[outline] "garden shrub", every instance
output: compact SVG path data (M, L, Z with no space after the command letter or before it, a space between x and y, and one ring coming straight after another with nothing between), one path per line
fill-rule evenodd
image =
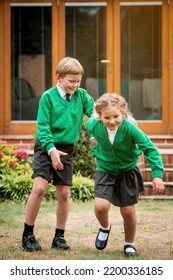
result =
M33 181L31 177L32 171L31 163L31 159L25 149L16 149L14 145L8 146L2 141L0 141L0 196L1 200L10 200L18 202L26 202L27 199L32 189ZM75 201L80 200L84 202L93 198L94 180L89 178L83 177L79 172L73 176L73 184L74 184L71 188L71 199ZM55 193L55 187L50 182L45 198L47 200L56 199Z
M94 195L94 180L88 177L83 177L78 171L78 174L74 175L73 178L73 185L70 190L71 195L71 199L74 201L81 200L79 201L85 202L93 199Z
M0 141L0 195L1 199L8 199L16 201L22 201L26 199L31 190L33 181L31 178L31 171L32 173L31 164L31 160L26 150L24 149L18 149L13 145L7 145L2 141Z
M80 172L81 175L85 177L95 178L96 163L95 159L92 155L92 146L90 142L90 134L86 128L87 117L84 117L81 131L79 139L76 145L77 145L77 151L76 155L74 159L74 174L78 174Z

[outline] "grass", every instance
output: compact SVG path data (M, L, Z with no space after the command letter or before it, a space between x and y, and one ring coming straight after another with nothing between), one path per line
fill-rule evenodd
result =
M72 249L68 251L58 251L51 248L51 244L54 233L55 223L55 213L56 201L45 202L44 200L38 216L35 227L35 234L42 247L42 251L30 253L22 250L21 241L21 237L23 229L25 206L24 204L18 204L10 202L6 202L0 203L0 259L3 260L87 260L126 260L123 251L124 236L122 219L118 208L112 206L110 210L110 220L112 227L107 248L102 251L98 251L94 245L99 225L95 217L93 210L93 201L85 203L79 202L77 203L71 202L71 207L66 229L65 237ZM138 260L173 260L173 222L172 218L173 200L140 200L137 206L137 228L135 244L138 250L139 256L134 259Z

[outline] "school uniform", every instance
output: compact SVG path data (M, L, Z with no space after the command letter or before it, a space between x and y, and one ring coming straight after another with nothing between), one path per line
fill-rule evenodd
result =
M72 94L69 103L64 97L66 93L58 86L51 88L44 92L40 100L39 104L37 120L37 128L36 137L37 139L34 150L33 171L32 179L38 176L44 177L49 182L51 182L53 173L53 185L72 185L73 163L73 157L75 153L75 143L78 141L83 121L83 113L89 117L90 117L93 111L94 105L94 99L89 95L85 89L79 88ZM63 152L67 152L68 156L62 156L61 160L64 166L64 170L54 170L49 153L55 148Z
M137 165L139 157L142 153L147 159L151 169L153 178L158 177L162 178L163 168L163 164L161 156L158 150L146 134L141 130L137 126L124 117L116 132L114 139L111 144L108 130L103 124L101 120L91 117L86 126L89 131L96 140L98 142L92 151L92 155L96 158L97 164L97 172L95 182L95 196L109 200L112 203L117 206L125 206L137 203L138 199L138 194L144 190L142 178Z

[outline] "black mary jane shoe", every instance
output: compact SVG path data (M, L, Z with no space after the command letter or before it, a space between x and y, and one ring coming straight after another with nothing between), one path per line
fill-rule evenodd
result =
M129 257L133 257L138 256L138 254L136 248L132 245L125 245L124 248L124 254ZM131 248L135 251L133 252L127 252L128 247L129 248Z
M111 226L109 230L105 230L101 228L100 228L96 238L95 245L98 250L103 250L107 245L108 240L110 231L111 230ZM102 241L104 240L99 240L99 233L101 232L106 233L108 234L106 240Z

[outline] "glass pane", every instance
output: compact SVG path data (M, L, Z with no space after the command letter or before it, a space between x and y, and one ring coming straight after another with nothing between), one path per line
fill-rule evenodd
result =
M130 6L128 2L126 5L121 6L121 94L127 99L131 111L136 119L141 120L161 120L162 116L162 78L161 67L162 69L161 60L161 27L162 23L161 10L162 6L158 5L153 6L151 5L138 5L138 4Z
M23 6L11 6L11 29L12 51L11 60L12 70L11 74L12 78L12 103L11 107L12 113L12 120L36 120L39 99L44 90L51 86L51 7Z
M81 87L87 89L88 93L92 95L94 99L106 91L106 66L100 61L106 58L106 6L99 6L99 3L98 6L66 6L66 55L74 57L78 59L84 68L85 73L83 77Z

